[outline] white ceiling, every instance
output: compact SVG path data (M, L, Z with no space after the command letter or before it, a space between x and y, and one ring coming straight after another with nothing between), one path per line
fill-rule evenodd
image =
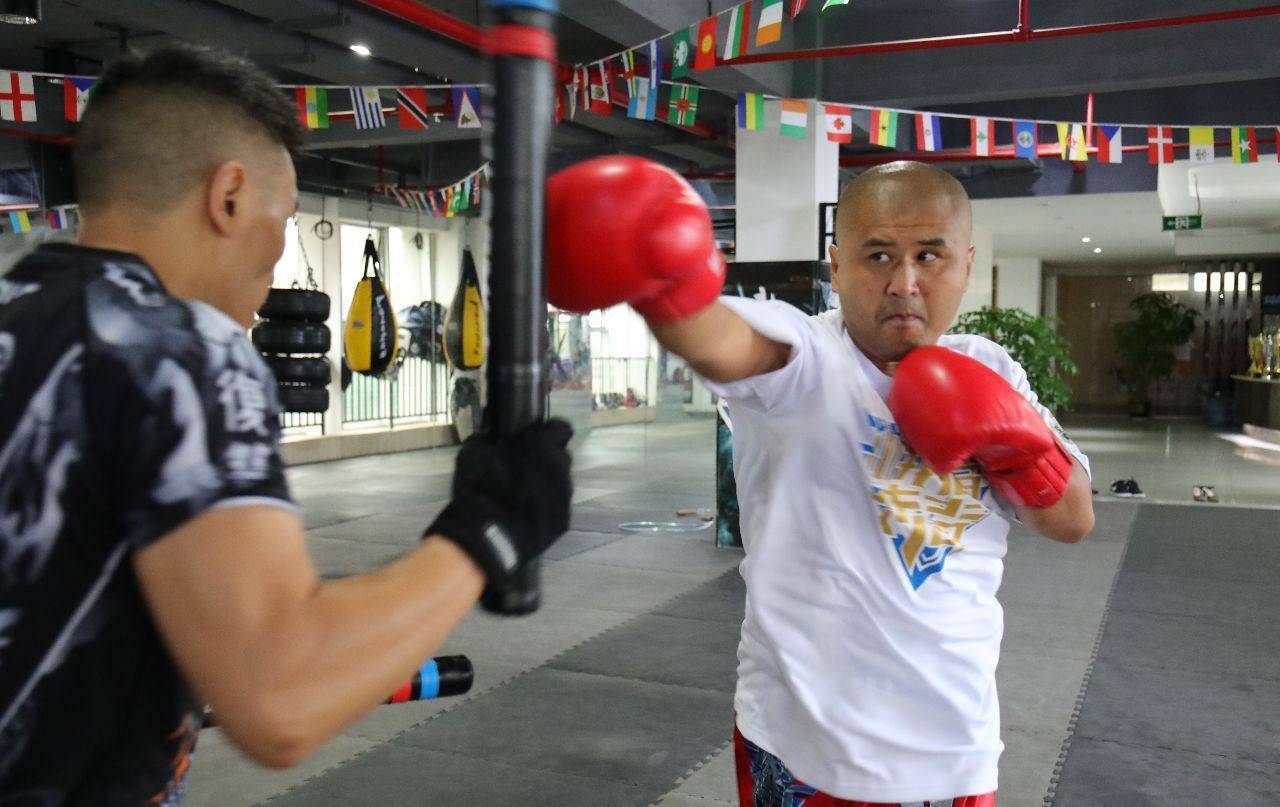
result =
M1240 165L1222 161L1197 166L1184 162L1162 167L1157 192L976 200L974 204L975 235L992 233L994 256L1038 258L1050 263L1096 265L1118 262L1153 263L1192 256L1219 257L1280 254L1280 163ZM1174 234L1162 231L1162 216L1197 214L1204 216L1204 230Z
M1152 262L1175 259L1173 235L1162 231L1162 209L1156 192L977 200L973 202L975 233L992 232L995 257L1028 257L1054 263L1110 263L1116 261ZM1093 253L1095 247L1103 248L1101 254ZM1090 237L1090 243L1082 243L1082 237Z

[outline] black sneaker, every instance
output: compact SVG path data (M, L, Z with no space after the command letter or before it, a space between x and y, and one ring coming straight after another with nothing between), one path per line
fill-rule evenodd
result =
M1126 482L1128 489L1128 496L1135 498L1145 498L1146 494L1142 491L1134 479L1130 478Z
M1132 497L1133 495L1130 491L1131 480L1117 480L1111 484L1110 489L1111 494L1118 497Z

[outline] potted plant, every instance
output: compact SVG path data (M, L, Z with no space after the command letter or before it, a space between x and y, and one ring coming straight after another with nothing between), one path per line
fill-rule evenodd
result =
M1026 371L1030 385L1042 405L1055 412L1069 408L1070 392L1064 376L1077 373L1079 368L1070 359L1070 342L1052 328L1052 320L1032 315L1018 308L994 308L988 306L976 311L967 312L959 318L951 332L981 335L1003 346Z
M1135 297L1128 305L1136 314L1135 320L1115 324L1114 329L1121 360L1120 378L1128 393L1130 415L1134 417L1149 417L1151 410L1150 390L1153 383L1171 376L1176 366L1175 349L1187 342L1194 332L1197 314L1193 309L1179 302L1170 293L1152 292Z

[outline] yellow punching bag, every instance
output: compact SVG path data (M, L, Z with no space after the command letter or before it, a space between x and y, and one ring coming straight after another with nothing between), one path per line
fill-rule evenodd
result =
M344 328L344 346L347 363L353 371L368 375L377 376L385 372L396 356L398 323L381 275L380 261L374 241L370 236L366 241L364 259L364 276L357 284Z
M483 365L485 354L485 316L476 267L469 249L464 253L460 282L448 312L445 327L445 355L451 366L457 370L476 370Z

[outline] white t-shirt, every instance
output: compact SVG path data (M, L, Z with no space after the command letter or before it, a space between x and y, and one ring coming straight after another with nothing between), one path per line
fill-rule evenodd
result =
M740 568L747 590L735 702L738 726L745 737L780 758L801 781L837 797L882 802L911 802L985 793L997 789L997 763L1002 749L995 675L1003 629L1003 612L997 599L1012 509L998 500L972 463L943 478L928 470L902 440L884 401L891 382L852 344L838 309L811 317L784 302L721 298L760 332L793 348L784 368L735 383L707 385L728 400L734 435L733 458L746 556ZM1088 462L1031 392L1025 372L1000 346L982 337L946 335L939 343L989 365L1033 404L1087 471Z

